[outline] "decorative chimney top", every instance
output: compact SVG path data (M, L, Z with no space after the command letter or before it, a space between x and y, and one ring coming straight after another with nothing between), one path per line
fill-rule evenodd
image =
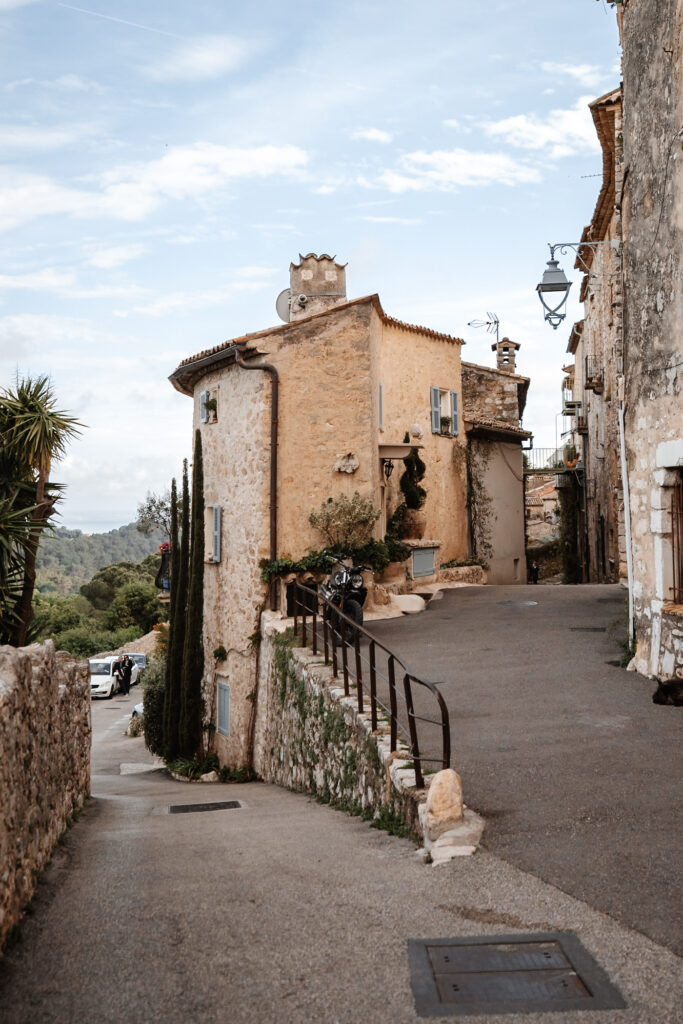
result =
M290 321L307 317L347 301L345 273L346 264L342 265L335 262L335 257L324 254L318 255L310 253L305 256L299 253L299 264L290 263Z
M492 350L496 352L497 356L497 369L515 374L516 370L515 352L520 349L520 344L513 342L509 338L505 337L491 346Z

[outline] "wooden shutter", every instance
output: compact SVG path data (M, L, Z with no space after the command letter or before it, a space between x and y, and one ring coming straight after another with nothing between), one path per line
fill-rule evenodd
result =
M450 391L451 409L451 432L453 436L458 436L459 432L459 408L458 393L454 391Z
M441 415L440 400L440 388L432 386L430 390L431 396L431 427L433 433L441 433L441 428L440 419Z
M219 562L221 557L221 507L217 505L213 505L213 534L212 557L214 562Z
M209 415L206 407L206 403L209 397L209 391L204 390L200 394L200 421L204 423L208 422Z

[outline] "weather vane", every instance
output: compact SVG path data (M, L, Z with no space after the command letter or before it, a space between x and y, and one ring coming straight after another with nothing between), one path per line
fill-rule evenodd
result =
M488 320L480 320L476 319L468 322L468 326L476 328L486 327L488 333L495 334L496 336L496 344L499 340L499 320L496 314L491 312L487 312Z

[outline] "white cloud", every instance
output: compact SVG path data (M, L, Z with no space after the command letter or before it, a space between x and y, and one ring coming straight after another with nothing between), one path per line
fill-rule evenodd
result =
M481 126L489 136L502 139L509 144L519 148L534 150L546 150L551 158L558 158L571 155L579 151L595 152L600 150L599 144L588 106L592 98L584 96L580 98L572 108L552 110L547 118L543 119L534 114L523 114L510 117L497 122L486 122Z
M16 9L30 4L35 2L35 0L0 0L0 12Z
M387 131L375 128L368 128L353 132L351 139L360 139L387 144L393 140L394 135Z
M592 89L597 88L610 77L603 69L598 66L586 64L575 64L548 62L542 62L542 71L555 75L565 75L575 79L582 87Z
M100 178L100 190L78 189L60 185L42 175L31 175L0 168L0 230L6 230L41 216L63 214L79 217L110 216L126 220L141 220L168 200L194 200L225 187L232 179L265 177L298 173L308 161L308 155L301 149L292 145L233 148L207 143L171 149L159 160L113 168Z
M539 170L501 153L484 153L455 149L447 151L417 152L404 155L400 161L400 171L388 170L379 175L378 183L397 193L409 191L450 190L459 186L479 186L495 184L515 185L541 181Z
M4 87L7 91L12 92L19 88L35 85L50 89L55 89L66 92L88 92L92 91L101 93L105 90L95 81L83 78L73 73L68 73L51 80L41 80L30 77L9 81Z
M103 269L112 269L137 258L147 251L145 246L138 244L130 244L98 249L90 253L87 258L87 262L92 266Z
M242 39L227 35L206 35L192 38L178 47L165 58L150 65L145 70L145 74L154 81L187 81L220 78L240 68L252 54L255 48Z
M387 216L385 217L379 216L363 215L360 219L368 222L410 225L416 225L422 223L421 219L413 218L408 218Z
M93 131L92 126L83 125L46 128L45 127L13 124L0 124L0 150L29 150L38 151L55 149L71 145L79 139Z
M88 299L108 297L135 297L144 294L144 289L130 283L94 283L80 282L74 269L58 270L47 267L40 270L22 274L8 275L0 274L0 290L14 291L19 290L47 292L66 298L77 298Z

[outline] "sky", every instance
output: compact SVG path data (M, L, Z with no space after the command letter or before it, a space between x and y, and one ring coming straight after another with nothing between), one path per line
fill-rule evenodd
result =
M85 1L85 6L48 0L0 0L0 386L10 386L18 375L50 375L59 403L86 426L52 476L67 486L59 525L99 533L132 521L147 492L163 493L191 450L192 404L166 380L181 359L236 336L276 325L275 298L289 283L289 264L308 252L329 253L346 264L349 299L377 292L388 315L464 338L463 359L494 366L490 334L467 323L497 313L502 333L520 343L517 370L532 379L524 422L538 447L555 444L562 374L571 323L580 316L578 275L570 253L561 262L573 282L566 321L556 332L545 325L535 289L549 257L547 243L577 241L592 215L601 183L602 155L586 104L620 84L616 15L603 0L490 0L486 3L457 0L348 0L343 4L250 0Z

